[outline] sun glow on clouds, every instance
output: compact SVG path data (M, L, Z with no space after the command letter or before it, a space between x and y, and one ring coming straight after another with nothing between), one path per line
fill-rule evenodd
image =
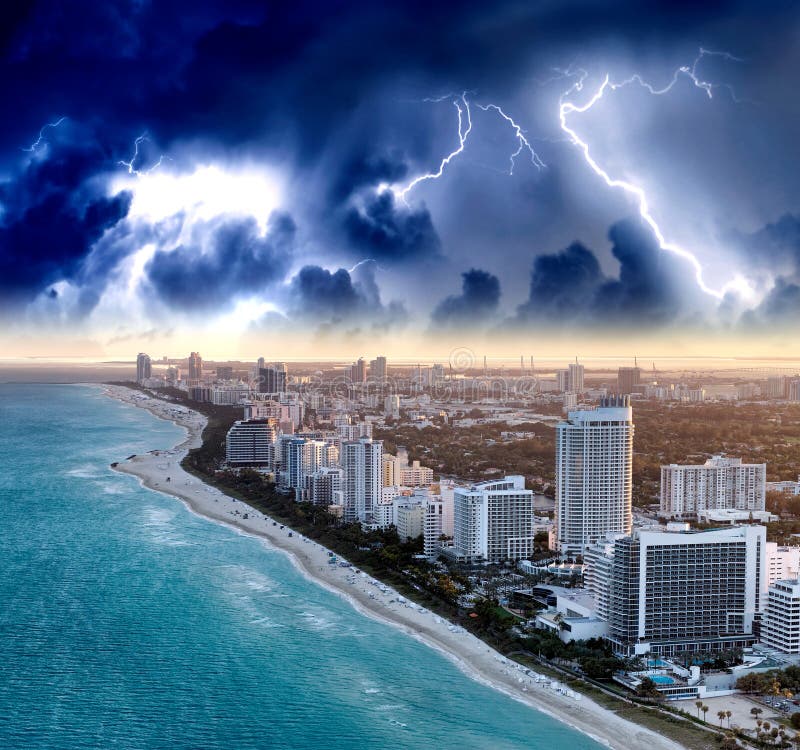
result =
M263 231L271 212L280 206L283 193L281 182L276 173L268 168L254 167L228 169L215 165L198 166L190 173L169 173L163 166L156 170L136 176L124 175L112 181L112 193L127 189L134 195L129 217L154 222L163 220L182 212L196 220L208 220L221 215L244 215L254 217Z

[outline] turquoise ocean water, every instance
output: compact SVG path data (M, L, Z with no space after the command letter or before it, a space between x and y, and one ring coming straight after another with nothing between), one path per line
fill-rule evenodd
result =
M171 447L183 433L177 427L102 396L99 389L90 387L0 385L0 749L72 750L77 748L244 750L252 748L566 748L583 750L600 746L554 720L469 679L440 654L396 630L355 612L347 602L301 576L282 552L189 513L179 501L142 488L134 478L112 472L109 463L146 450Z

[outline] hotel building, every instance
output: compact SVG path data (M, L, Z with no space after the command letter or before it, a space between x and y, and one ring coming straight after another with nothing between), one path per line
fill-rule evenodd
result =
M763 605L766 552L766 529L762 526L744 526L725 529L696 532L688 531L641 530L616 539L601 564L589 554L587 579L600 605L597 612L608 621L608 637L617 652L629 656L647 653L674 656L683 652L712 651L746 647L754 643L753 624Z
M564 555L579 554L587 547L610 533L630 534L632 526L632 463L634 427L629 397L623 395L601 399L600 407L593 410L570 411L566 420L559 423L556 429L556 478L555 539L558 550Z
M465 488L454 488L454 543L450 553L459 561L475 563L482 562L491 563L529 558L534 550L534 525L533 492L524 488L524 476L508 476L501 480L484 482Z

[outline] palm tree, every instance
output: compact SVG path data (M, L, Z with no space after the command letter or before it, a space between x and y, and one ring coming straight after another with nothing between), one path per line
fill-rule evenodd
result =
M722 728L722 723L726 716L726 711L722 710L721 710L717 712L717 714L719 721L720 728Z
M729 729L730 727L730 720L732 716L732 712L730 710L726 710L725 713L727 721L728 727Z
M701 709L703 713L704 721L706 721L706 715L709 710L710 710L708 705L703 705Z
M695 702L695 704L697 711L697 716L699 719L700 711L703 706L703 702L699 700Z

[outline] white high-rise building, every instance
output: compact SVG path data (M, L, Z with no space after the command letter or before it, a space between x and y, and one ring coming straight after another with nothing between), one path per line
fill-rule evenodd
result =
M300 438L293 438L284 447L284 485L297 491L298 500L302 498L302 492L306 484L306 477L315 473L322 468L326 445L323 441Z
M787 654L800 654L800 581L795 579L777 581L769 587L765 612L761 622L760 639L765 645Z
M400 399L399 395L393 394L391 395L387 395L384 400L384 417L396 419L400 417Z
M563 554L580 554L587 547L610 533L630 534L632 526L632 465L634 424L628 395L605 397L597 409L569 412L566 420L559 423L556 430L556 487L555 528L557 549Z
M523 476L508 476L501 480L484 482L465 488L454 488L454 541L452 552L456 559L468 562L485 562L492 563L529 558L534 550L534 526L533 491L525 489Z
M589 551L587 578L595 595L599 590L603 613L609 624L609 638L618 652L630 655L650 652L670 657L685 651L711 651L745 647L753 642L753 623L764 602L766 547L766 529L762 526L743 526L705 531L637 530L630 536L619 536L605 555L600 554L598 544Z
M439 494L431 494L427 496L424 526L424 551L426 555L433 556L437 554L443 545L442 536L452 538L454 533L454 501L455 487L452 482L441 482L439 486Z
M571 393L583 393L585 389L584 382L584 366L577 363L568 365L568 377L567 390Z
M343 472L342 491L342 502L345 520L366 522L371 521L372 508L378 501L381 495L382 483L382 462L383 442L364 438L357 441L349 441L342 443L340 451L340 461Z
M660 508L662 513L669 517L685 517L696 516L706 510L731 509L746 511L764 511L766 492L766 464L743 464L740 458L714 456L701 465L681 465L673 464L661 467L661 491Z
M231 466L261 466L270 470L274 469L276 458L276 446L277 434L275 426L270 420L243 420L235 422L228 431L226 441L226 462Z

